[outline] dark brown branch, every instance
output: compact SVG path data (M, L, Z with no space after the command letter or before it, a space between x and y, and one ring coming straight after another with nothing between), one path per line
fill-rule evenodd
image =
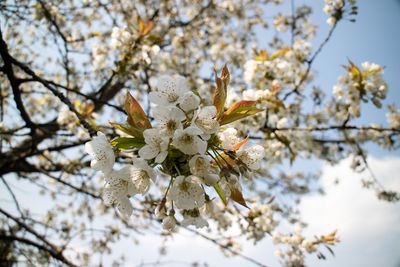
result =
M202 6L202 7L198 13L190 20L185 22L181 21L176 21L172 23L168 24L170 25L169 28L183 27L181 28L183 28L192 24L196 21L200 19L201 16L205 11L213 6L213 0L211 0L204 6Z
M8 184L5 180L3 176L0 176L1 179L6 188L9 192L14 202L16 207L22 218L24 217L24 215L21 208L20 207L19 203L14 193Z
M75 108L71 101L45 80L35 74L34 71L24 64L18 61L10 55L7 49L3 50L1 48L2 56L5 62L7 60L8 64L13 64L21 68L25 73L29 75L35 80L43 85L62 101L62 102L68 106L71 111L75 113L78 118L80 122L88 131L91 136L96 136L96 131L84 118ZM1 28L0 31L0 44L4 44L6 48L6 45L2 35ZM4 57L3 55L4 52Z
M0 42L0 53L4 63L4 66L2 66L2 72L7 75L7 77L10 83L13 92L14 98L14 100L22 118L25 122L28 127L33 128L34 124L30 118L28 114L22 101L21 92L19 86L20 86L20 82L18 80L15 76L13 69L12 63L12 59L9 53L8 54L8 49L7 45L3 39L1 37ZM0 35L2 36L2 33L0 28Z
M19 219L0 208L0 212L8 218L11 219L21 227L23 228L33 235L46 245L47 246L44 246L35 242L31 240L21 238L14 235L12 236L8 236L8 237L13 239L19 241L32 245L38 248L39 249L49 252L52 256L53 258L57 259L70 266L75 266L75 265L63 256L62 251L58 249L55 245L50 242L42 235L38 233L38 232L28 225L21 221Z
M58 182L62 184L79 192L92 197L96 199L101 199L101 195L97 195L86 190L84 188L78 187L65 181L60 178L56 177L52 175L47 171L41 168L37 168L37 171L43 173L49 177L49 178L53 179Z
M37 145L41 143L45 139L49 138L55 134L59 128L59 125L53 122L45 124L38 125L33 134L28 138L20 143L15 147L4 153L0 153L0 175L2 175L10 172L23 171L35 171L35 168L24 159L28 156L33 153L37 150Z
M10 219L11 219L21 227L28 231L28 232L32 234L43 242L51 248L51 249L56 250L58 249L52 244L48 241L46 239L43 235L40 234L31 227L19 220L14 216L4 210L0 208L0 213L1 213Z
M319 131L342 130L356 130L360 131L371 130L381 132L388 131L396 133L400 133L400 129L383 127L364 126L346 125L334 125L330 126L322 127L317 126L301 127L290 127L278 128L274 128L268 127L261 130L265 132L278 131Z
M0 240L12 242L12 241L16 241L35 247L40 250L48 253L55 259L56 259L69 266L73 266L73 267L77 266L70 261L60 252L47 247L31 240L21 237L14 235L11 236L9 235L0 234Z

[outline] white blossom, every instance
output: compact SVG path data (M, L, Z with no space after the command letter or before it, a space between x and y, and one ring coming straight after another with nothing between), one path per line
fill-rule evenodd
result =
M194 124L203 131L204 136L203 137L207 140L208 140L210 136L208 135L215 133L219 130L219 124L217 120L215 119L216 113L217 111L215 106L205 106L207 107L199 108L195 113L192 121L192 125Z
M113 27L111 37L110 48L113 50L118 50L122 49L127 46L130 42L132 38L132 36L128 29L129 28L125 26L123 27Z
M316 245L315 247L312 241L307 240L303 240L302 245L303 249L309 253L315 252L317 249Z
M186 119L186 117L182 110L176 107L170 107L168 108L159 106L155 108L154 107L153 114L155 120L158 124L157 126L160 131L160 135L171 137L174 135L175 130L180 129L182 129L182 124L181 122Z
M240 142L240 140L237 136L237 130L233 128L230 127L221 132L218 133L218 136L221 142L221 144L222 148L226 150L233 151L233 146Z
M208 227L209 225L207 221L202 217L200 215L198 216L192 216L189 214L184 213L183 217L184 217L183 221L181 222L182 226L186 226L193 225L197 228L199 228Z
M164 75L158 78L157 88L158 90L154 92L150 92L149 97L148 95L150 101L155 104L165 106L174 105L178 104L181 99L185 94L188 91L185 77L179 76L175 79L174 79L166 75Z
M131 179L132 166L124 166L121 170L115 171L110 172L105 178L105 183L103 193L103 200L106 205L112 205L116 204L120 212L125 215L129 217L131 215L133 208L128 198L136 193L134 185Z
M202 134L202 130L194 126L191 126L183 130L181 129L176 130L174 135L174 139L172 143L175 147L184 153L189 155L193 155L198 153L203 155L206 151L207 147L207 142L203 140L198 135Z
M133 166L131 169L131 175L130 177L136 191L135 192L143 195L148 192L149 189L152 182L154 183L157 177L156 173L154 169L148 165L146 161L140 158L134 158L133 161Z
M199 106L200 102L200 98L191 91L190 91L188 92L187 92L181 97L179 101L179 105L185 112L196 109Z
M289 23L289 16L287 15L279 15L275 17L274 21L274 25L278 31L283 32L284 32L288 29Z
M243 92L243 99L245 100L249 100L256 101L265 96L265 94L263 90L259 90L249 89Z
M332 16L328 18L326 22L331 25L332 25L332 26L336 24L337 21L335 17Z
M113 167L115 161L115 157L114 153L113 148L109 143L107 139L103 133L99 131L96 137L94 137L92 141L85 143L85 150L88 154L92 156L93 158L91 162L91 166L94 170L101 171L106 175L106 174L110 173Z
M109 174L105 176L105 182L103 194L103 198L106 205L111 205L116 204L121 213L129 216L132 211L132 207L130 203L129 198L134 195L139 193L144 194L148 191L151 183L155 181L156 175L154 170L150 167L147 164L143 159L134 159L134 165L128 165L119 170L110 172Z
M208 185L216 185L219 179L219 175L215 173L215 172L211 167L210 159L207 157L203 155L194 155L196 156L192 157L189 163L190 170L192 174L200 177L203 178L204 183Z
M264 148L260 145L257 145L246 142L245 144L241 146L237 152L238 157L252 170L258 170L261 166L261 162L264 156L265 152Z
M161 206L160 204L156 207L155 212L155 214L158 219L165 219L163 218L167 217L167 210L164 202Z
M169 199L173 201L175 206L180 209L192 209L203 206L204 202L205 202L204 191L199 183L200 179L195 176L190 176L186 177L182 176L175 177L175 179L172 187L168 195Z
M176 225L176 218L175 220L174 216L167 216L163 219L162 224L162 226L164 230L171 231L173 231L175 229Z
M244 65L244 75L243 73L244 78L247 83L252 83L255 79L259 62L258 62L254 60L248 60ZM228 92L228 96L230 95Z
M170 138L168 136L164 136L160 135L160 133L159 129L151 128L153 129L148 129L143 132L143 137L144 135L146 145L142 147L139 151L139 156L144 159L151 159L155 158L155 163L160 163L164 161L168 154L168 151L167 151L169 143Z
M65 125L68 130L72 132L74 132L77 130L78 120L78 119L75 113L70 110L67 106L63 106L58 114L57 119L57 123L62 124L60 125Z

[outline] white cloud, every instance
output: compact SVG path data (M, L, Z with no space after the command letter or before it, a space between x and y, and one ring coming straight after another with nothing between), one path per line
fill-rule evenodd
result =
M350 160L345 160L335 166L324 166L322 176L320 181L326 190L326 195L316 195L304 197L299 207L304 221L308 222L309 226L304 234L311 239L314 234L320 235L329 233L336 228L341 241L334 249L336 256L332 256L325 249L326 261L318 260L315 255L310 255L305 259L308 266L334 267L339 266L385 266L392 267L399 266L400 254L400 203L388 203L377 199L373 191L362 188L360 181L361 177L367 178L368 173L360 174L355 173L350 170ZM159 258L158 251L164 241L157 234L138 237L141 242L137 247L130 244L120 245L131 251L128 255L128 266L135 266L142 262L155 262L159 259L163 262L171 262L167 266L185 266L189 263L195 261L202 263L207 262L209 267L220 266L229 266L233 267L252 266L252 264L238 257L225 257L217 246L208 241L184 230L167 242L167 256ZM369 163L375 174L386 187L400 191L400 157L380 159L369 158ZM270 238L266 237L265 240L256 245L248 241L243 244L243 253L271 267L280 266L277 258L274 254L275 249ZM334 182L336 177L341 181L337 186ZM244 236L240 239L245 240Z
M400 258L400 204L387 202L378 200L373 190L368 190L361 187L361 179L370 177L367 171L361 174L355 173L350 170L350 160L345 160L336 166L324 166L321 181L326 191L325 196L316 195L303 198L300 208L303 219L309 223L308 234L324 234L338 228L338 234L342 242L335 248L336 258L331 258L325 262L310 261L309 263L316 266L398 266ZM370 158L368 161L371 168L381 183L387 188L400 191L400 158L390 158L380 159ZM336 177L340 181L337 186L334 182Z

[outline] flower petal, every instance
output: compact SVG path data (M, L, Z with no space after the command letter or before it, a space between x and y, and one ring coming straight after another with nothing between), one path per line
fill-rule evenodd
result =
M157 156L160 151L158 147L154 145L144 145L139 151L139 156L144 159L152 159Z

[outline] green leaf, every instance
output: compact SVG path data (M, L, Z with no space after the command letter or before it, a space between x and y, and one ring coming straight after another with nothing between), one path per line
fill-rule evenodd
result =
M274 107L270 107L269 110L272 110L274 113L278 113L281 108L285 108L285 107L282 101L273 97L271 98L266 99L264 100L270 103L275 105Z
M227 97L227 87L229 83L230 79L230 74L226 64L225 64L220 77L217 76L217 72L215 72L215 77L217 86L214 93L213 105L216 107L217 111L216 118L218 119L222 113L224 109L225 102Z
M221 190L218 185L215 185L214 188L220 198L225 206L226 207L228 203L227 202L226 198Z
M283 56L292 49L288 48L290 47L286 47L286 48L281 49L272 54L270 58L271 61L280 56Z
M226 111L222 114L218 121L219 121L220 125L222 125L227 124L240 119L253 115L261 111L263 111L263 109L259 109L255 107L256 101L249 101L243 100L234 104Z
M151 128L152 127L150 122L147 116L140 105L132 95L128 92L127 93L127 94L125 102L125 111L127 112L128 116L127 120L128 124L142 132L147 129Z
M351 67L349 72L350 72L352 76L357 78L361 78L361 72L359 68L349 59L348 60L348 61Z
M136 32L138 32L138 29L129 21L125 20L125 21L131 29L135 31Z
M266 50L267 49L265 49L261 50L258 54L257 52L256 57L253 58L253 60L258 61L267 61L268 59L268 54Z
M351 67L343 65L341 66L344 68L349 72L351 72L352 68L351 70Z
M384 67L379 67L381 68L377 68L369 71L365 74L365 78L367 78L371 76L384 69Z
M150 34L150 36L149 34L147 38L150 42L151 41L154 43L159 43L164 41L164 39L160 36L154 34Z
M120 137L116 138L111 141L111 145L112 145L120 150L128 150L136 148L140 148L144 146L145 144L144 140L140 138L139 138Z

